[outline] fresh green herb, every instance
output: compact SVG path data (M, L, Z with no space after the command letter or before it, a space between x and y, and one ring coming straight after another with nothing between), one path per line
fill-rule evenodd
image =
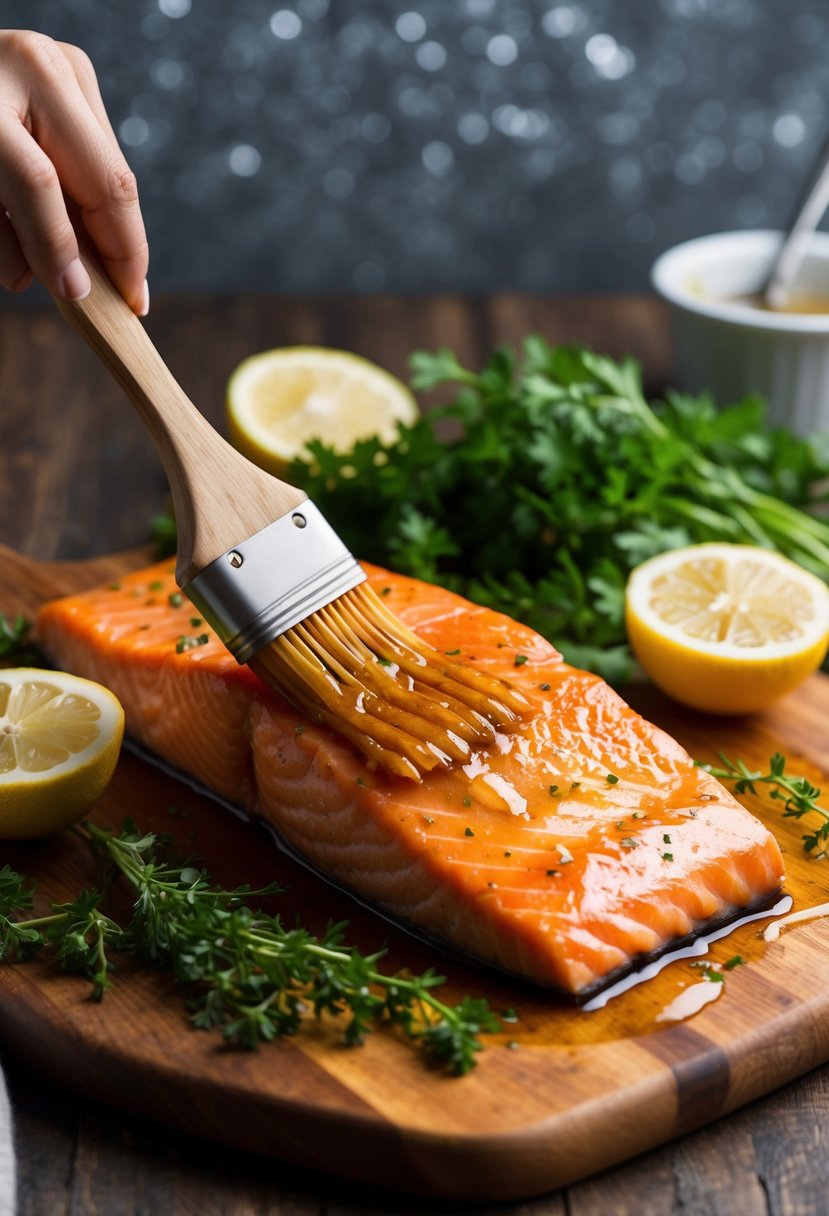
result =
M663 843L667 844L671 844L671 839L670 835L666 833L667 834L663 834Z
M203 623L203 618L199 617L190 617L190 624L192 628L199 628Z
M723 965L723 969L727 971L733 969L738 966L745 965L745 960L738 954L729 958Z
M787 758L778 752L771 756L767 772L749 769L742 759L731 761L724 753L720 753L721 767L699 762L698 766L704 769L719 780L733 784L735 792L757 794L757 785L770 786L769 798L784 802L783 815L798 820L811 813L822 819L822 823L802 836L805 851L814 852L817 858L825 858L829 849L829 809L820 805L822 790L805 777L794 776L786 773Z
M688 396L673 392L651 405L645 400L638 368L629 360L618 363L577 347L552 347L540 337L530 337L519 362L508 350L497 350L480 374L463 367L449 350L412 356L413 384L419 391L454 383L457 391L449 404L428 412L386 449L379 438L361 441L345 454L314 440L309 446L310 460L293 464L290 478L305 489L353 550L362 557L444 586L524 621L553 642L570 662L589 667L617 684L630 673L631 659L624 628L624 587L632 567L664 550L703 541L747 542L775 548L824 577L829 576L829 524L809 510L828 498L829 444L824 437L804 440L764 422L764 406L755 396L719 410L708 395ZM457 438L442 439L446 419L454 421Z
M180 654L190 649L204 645L209 642L209 636L205 633L197 636L188 636L182 635L177 639L176 648L176 653Z
M560 872L558 869L551 868L546 870L546 876L559 876Z
M180 592L175 592L168 595L168 600L171 606L175 608L181 607L185 600Z
M617 775L610 773L606 774L606 780L608 784L614 785L618 783L619 779Z
M549 794L554 797L558 794L559 788L558 784L551 784L548 789Z
M462 800L464 807L468 807L472 806L472 798L469 796L464 796L463 800Z
M177 541L175 520L171 512L162 512L153 517L151 524L151 534L157 560L176 554Z
M647 815L643 812L638 810L631 813L631 817L635 820L642 820L647 818Z
M672 862L674 860L673 853L669 852L664 852L660 855L664 861Z
M710 966L704 967L702 972L706 980L717 983L725 983L725 977L722 972Z
M520 655L515 656L514 663L514 667L519 667L523 665L528 661L528 657L524 655Z
M383 656L377 656L377 663L385 667L389 667L393 664L391 660Z
M157 580L149 584L149 590L153 592L157 592L162 590L164 585L161 580Z
M44 657L29 637L32 624L21 614L11 618L0 612L0 666L43 666Z
M512 856L512 854L511 850L504 851L504 854L503 854L505 858L508 858Z
M539 689L542 691L550 691L551 685L547 682L539 684Z
M474 837L475 835L474 831L469 827L467 826L464 831L464 837Z
M117 835L86 822L80 829L108 876L103 890L84 891L72 902L52 905L48 915L32 916L33 887L7 865L0 869L0 960L21 961L48 950L64 968L82 974L91 982L93 999L100 1000L110 986L111 953L127 952L139 961L170 970L185 988L193 1027L220 1030L226 1041L248 1050L282 1035L297 1033L305 1016L329 1014L347 1019L343 1038L348 1045L358 1045L376 1025L392 1025L455 1075L469 1072L482 1045L478 1035L499 1030L502 1024L483 999L464 997L456 1006L443 1003L434 993L445 981L431 969L421 975L381 973L377 965L383 952L365 956L342 942L345 924L330 925L320 938L300 927L284 928L279 916L265 914L251 904L279 893L274 884L255 892L244 886L230 891L215 885L205 870L171 860L164 838L140 833L129 820ZM125 879L136 895L130 919L123 926L100 910L111 885Z
M455 656L461 654L461 648L457 648L453 650L448 650L443 653L448 656Z

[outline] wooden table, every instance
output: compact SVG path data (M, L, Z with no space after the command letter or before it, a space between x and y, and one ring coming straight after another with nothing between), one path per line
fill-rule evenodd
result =
M149 441L119 391L55 313L0 311L0 536L7 545L41 556L79 557L125 547L146 540L150 518L164 503L165 485ZM245 355L271 346L312 343L343 347L364 354L403 377L410 350L451 345L463 360L478 365L493 346L538 331L554 341L578 340L614 356L630 354L641 361L651 388L671 381L670 340L666 315L658 303L646 297L577 297L549 299L505 295L475 300L454 297L330 299L251 297L217 300L179 298L156 301L147 326L174 373L211 420L221 420L224 383L234 364ZM17 1120L21 1216L185 1216L285 1216L434 1215L435 1205L373 1192L216 1147L104 1109L23 1072L12 1059L3 1058ZM546 1198L496 1211L505 1216L666 1216L670 1213L728 1216L817 1216L829 1212L829 1068L823 1068L735 1115L635 1161Z

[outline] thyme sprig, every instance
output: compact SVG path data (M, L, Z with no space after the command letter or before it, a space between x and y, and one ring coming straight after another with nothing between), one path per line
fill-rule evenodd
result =
M85 975L92 982L92 998L100 1000L111 983L108 950L130 954L138 960L170 971L186 988L191 1021L196 1028L220 1030L225 1040L248 1050L282 1035L297 1033L307 1015L345 1018L344 1042L356 1046L379 1024L391 1025L421 1047L427 1056L458 1076L470 1071L482 1046L479 1034L501 1030L500 1022L483 999L464 997L455 1006L440 1000L434 992L446 981L431 968L420 975L381 972L378 965L384 950L366 956L344 942L345 923L331 924L319 938L300 926L287 928L279 916L263 913L250 902L280 893L274 884L255 891L245 886L230 890L215 885L205 869L177 863L169 856L169 840L152 833L140 833L128 819L118 834L85 822L80 831L102 864L101 889L82 892L72 903L52 905L50 915L30 918L35 888L7 865L0 872L0 959L21 961L49 948L65 968ZM100 909L117 878L126 879L136 896L129 920L123 926Z
M722 767L706 764L699 765L719 780L731 783L738 794L746 792L757 795L757 785L770 786L769 798L784 802L783 816L799 819L808 814L813 814L822 819L822 823L802 836L805 850L821 858L825 857L829 848L829 809L820 805L822 790L805 777L786 773L787 758L779 751L771 755L768 772L750 769L740 757L734 762L724 753L719 752Z

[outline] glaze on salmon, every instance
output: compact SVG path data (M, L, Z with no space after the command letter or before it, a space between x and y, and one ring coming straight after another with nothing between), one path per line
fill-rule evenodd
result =
M268 820L290 846L338 882L419 929L500 968L577 995L609 981L630 964L772 895L782 883L783 863L775 838L669 736L637 715L599 677L568 667L551 645L526 627L436 587L368 566L370 580L392 611L434 647L515 682L537 709L519 729L461 767L428 774L420 786L381 774L332 732L311 723L235 662L175 586L170 563L162 563L105 587L49 603L38 614L40 642L60 667L104 683L122 700L131 736L214 791Z

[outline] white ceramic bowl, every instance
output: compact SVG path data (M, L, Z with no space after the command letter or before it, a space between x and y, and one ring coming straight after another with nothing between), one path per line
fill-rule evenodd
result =
M717 234L683 243L664 253L653 266L651 276L656 291L670 303L674 327L677 387L690 392L710 390L719 404L727 404L750 392L761 393L769 403L769 420L804 435L829 428L829 313L813 315L769 312L731 301L733 297L750 294L761 288L783 235L773 231L745 231ZM818 233L813 237L797 277L797 293L829 297L829 234Z

